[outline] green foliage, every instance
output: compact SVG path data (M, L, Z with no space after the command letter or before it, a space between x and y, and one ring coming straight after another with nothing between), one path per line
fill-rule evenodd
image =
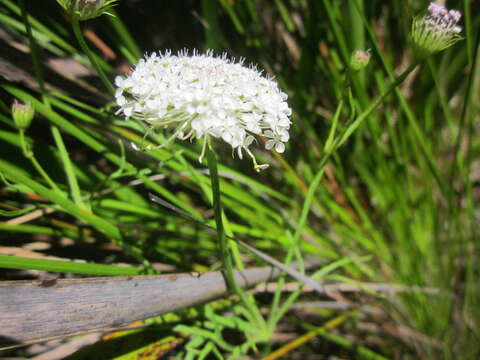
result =
M17 246L42 239L58 246L67 237L80 247L90 245L99 251L111 243L123 253L107 256L83 252L79 254L88 264L0 255L0 267L96 275L119 275L154 272L156 262L173 266L176 272L207 269L219 259L216 237L186 217L149 201L148 192L163 198L193 218L215 226L211 185L206 166L197 162L200 144L177 141L166 148L158 148L166 139L161 131L146 131L145 125L118 117L110 94L114 76L126 69L118 64L134 64L144 52L192 47L222 51L254 63L274 77L289 96L289 103L293 110L291 139L283 156L265 151L255 154L271 168L259 174L253 171L248 160L238 161L218 142L218 191L224 216L216 208L217 224L223 218L224 232L219 236L239 238L288 265L303 258L321 261L322 267L311 278L322 283L381 283L387 288L402 284L407 290L388 297L363 287L354 295L332 294L341 304L343 295L360 308L367 303L382 310L382 317L364 315L370 323L378 322L380 335L370 334L359 316L333 333L325 329L319 334L322 344L336 344L354 358L356 344L364 357L472 359L478 357L480 321L478 248L478 195L480 62L478 5L468 0L451 4L463 9L464 40L418 64L409 40L413 16L423 12L426 4L410 1L257 0L177 2L169 8L161 1L119 2L110 16L93 19L95 33L115 53L116 61L110 60L92 43L85 41L79 19L65 19L56 3L40 6L28 1L24 10L12 0L0 0L0 24L14 43L30 48L40 64L30 76L39 83L38 87L12 75L0 83L0 172L3 186L0 213L5 218L0 227L0 245ZM180 358L197 359L267 355L275 346L271 338L280 324L290 332L299 330L289 322L291 305L306 298L302 290L282 291L287 278L281 277L273 294L245 295L243 301L224 302L222 306L206 305L194 314L181 313L173 323L163 323L163 332L186 339L178 351ZM43 65L52 57L69 58L99 75L75 79L80 88L59 81ZM9 108L14 99L34 106L36 118L29 128L20 132L15 127ZM231 244L231 255L236 267L262 265L254 257ZM359 49L372 49L368 65L354 72L350 69L351 52ZM320 309L313 318L302 316L301 328L313 328L316 318L345 311ZM244 340L239 344L231 343L228 334L233 331ZM130 269L110 264L129 261ZM298 351L315 352L318 348L303 347ZM58 255L55 245L45 255ZM382 333L385 322L393 331ZM423 288L439 290L434 296Z

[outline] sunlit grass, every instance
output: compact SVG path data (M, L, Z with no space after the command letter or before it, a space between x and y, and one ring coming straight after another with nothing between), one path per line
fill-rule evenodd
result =
M69 58L87 67L94 62L104 84L94 74L85 80L96 92L85 86L79 95L71 85L59 89L50 73L46 73L44 89L8 77L1 82L0 113L0 170L4 186L0 206L4 220L0 227L5 244L32 242L39 238L56 245L63 238L100 247L113 242L133 267L127 268L99 264L122 262L114 256L102 259L83 254L88 264L0 256L0 267L96 275L120 275L157 272L155 263L171 264L178 272L210 268L220 260L215 237L186 216L149 201L148 192L160 197L194 218L215 227L207 166L197 162L201 144L174 141L169 147L156 148L169 137L160 131L148 131L143 123L126 120L117 114L107 83L147 52L183 48L212 49L251 61L274 77L288 94L293 113L289 144L284 154L257 152L258 161L271 164L269 169L256 174L249 160L232 159L230 148L217 141L219 180L226 235L244 239L252 246L285 263L312 258L322 264L314 278L325 283L357 285L354 294L341 292L332 296L341 305L347 297L361 311L351 316L350 309L316 308L315 316L292 316L287 305L312 300L313 295L292 290L254 297L271 332L254 328L251 316L238 302L219 302L200 308L199 312L175 314L175 321L152 319L153 324L163 322L158 338L188 334L177 358L237 356L244 353L268 355L280 346L269 339L279 324L302 339L306 331L317 331L320 340L343 348L351 358L476 358L479 352L478 217L478 134L480 79L478 32L480 20L478 5L468 0L447 4L463 12L463 39L448 50L419 60L413 51L409 34L414 16L425 11L427 3L396 1L220 0L203 0L193 8L185 1L169 8L162 2L141 1L138 8L123 0L106 16L73 26L55 2L42 6L27 1L28 20L45 74L45 62L52 57ZM0 0L0 25L12 43L22 44L25 59L30 43L19 4L10 0ZM24 137L48 178L22 152L22 142L10 116L10 103L15 99L33 104L37 115ZM82 28L89 27L116 55L116 61L107 61L95 43L78 43ZM355 73L348 68L352 51L372 49L369 66ZM238 266L265 265L251 254L237 249L233 256ZM246 343L235 347L222 337L224 329L235 329L246 334ZM318 327L331 318L345 316L349 319L330 327ZM361 283L381 283L385 291L372 291ZM382 313L378 317L362 310L365 304ZM388 295L395 285L404 286L404 291ZM308 354L322 348L298 348ZM28 70L32 78L38 80L38 73ZM53 249L39 255L56 255ZM291 281L282 277L277 284Z

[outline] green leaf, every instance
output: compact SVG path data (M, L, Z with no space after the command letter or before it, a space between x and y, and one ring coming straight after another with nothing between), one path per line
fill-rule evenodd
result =
M0 254L0 268L18 269L39 270L54 272L70 273L92 275L118 276L123 275L138 275L142 273L142 269L136 268L120 267L111 265L97 264L91 264L53 260L19 257Z

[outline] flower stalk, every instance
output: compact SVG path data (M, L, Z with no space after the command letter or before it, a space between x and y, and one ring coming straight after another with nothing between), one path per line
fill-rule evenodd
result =
M19 128L19 133L20 145L22 149L23 155L29 160L40 175L52 189L62 193L56 184L51 178L48 174L43 168L37 160L33 152L30 147L25 138L25 130Z
M224 229L223 221L222 217L221 198L219 179L218 173L217 156L211 146L206 146L206 152L211 183L213 205L217 234L220 257L226 274L226 280L229 290L236 293L238 287L234 279L233 264L232 257L229 250L228 241Z
M223 222L223 213L221 203L221 196L218 172L218 163L217 156L210 143L206 145L206 155L208 163L212 192L212 198L218 244L220 256L224 270L225 277L228 289L233 293L239 297L243 304L255 320L258 326L259 326L263 329L266 325L264 320L260 313L258 308L252 299L246 295L244 291L238 285L235 280L233 258L228 239L225 233Z

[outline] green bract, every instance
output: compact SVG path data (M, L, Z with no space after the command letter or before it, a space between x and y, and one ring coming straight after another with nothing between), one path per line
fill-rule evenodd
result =
M86 20L101 16L103 14L112 15L108 13L109 8L110 10L118 0L56 0L64 9L68 13L72 16L77 16L81 20Z

